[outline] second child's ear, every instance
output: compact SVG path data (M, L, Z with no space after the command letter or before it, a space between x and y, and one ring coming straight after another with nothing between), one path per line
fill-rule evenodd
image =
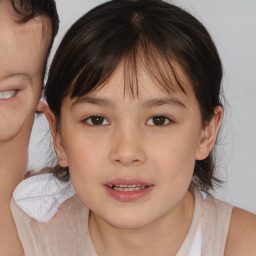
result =
M43 113L48 121L52 136L54 144L55 151L57 155L59 165L63 167L67 167L68 165L66 154L63 145L60 132L57 131L57 125L55 116L48 106L47 103L43 102L39 102L37 109L39 112Z
M221 124L223 117L223 109L221 106L217 106L216 108L215 106L214 114L211 120L206 125L202 131L200 142L196 155L196 160L202 160L208 157L214 146L217 139L217 137Z

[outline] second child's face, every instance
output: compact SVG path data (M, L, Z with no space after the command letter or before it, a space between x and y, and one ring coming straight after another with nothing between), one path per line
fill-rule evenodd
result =
M17 24L18 18L12 9L8 1L3 1L0 5L0 142L5 141L9 141L16 137L22 131L29 133L33 122L36 105L39 100L41 92L43 75L43 69L50 38L50 23L48 19L43 17L37 17L23 24ZM45 30L43 32L43 23Z
M124 94L122 65L120 66L110 80L99 90L86 95L78 99L64 98L61 116L61 139L59 138L60 147L57 151L59 158L59 163L63 166L69 166L72 183L78 195L84 204L91 210L93 215L100 220L119 228L139 228L156 222L180 211L183 206L183 200L190 185L196 159L202 159L203 129L198 103L186 78L180 74L185 86L186 94L178 90L170 95L157 87L144 72L140 72L139 85L139 97L132 98L129 93Z

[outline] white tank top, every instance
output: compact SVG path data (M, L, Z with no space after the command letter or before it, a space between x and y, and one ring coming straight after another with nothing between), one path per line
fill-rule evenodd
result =
M202 242L202 237L201 222L200 225L199 225L195 236L193 242L188 256L201 256Z
M76 255L83 256L97 256L90 238L88 227L89 210L84 206L75 194L72 184L64 185L58 181L50 174L44 174L35 176L23 181L16 189L14 193L14 199L11 203L11 207L18 231L26 256L72 256ZM198 191L198 189L191 187L191 191L195 197L195 204L194 213L189 231L179 251L176 256L219 256L224 255L225 245L233 206Z

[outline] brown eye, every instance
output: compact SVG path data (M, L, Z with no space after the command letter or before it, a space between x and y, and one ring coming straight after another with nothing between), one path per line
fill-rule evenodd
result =
M97 115L93 115L95 116L91 116L85 119L85 120L89 125L96 126L108 125L109 123L104 117Z
M171 120L165 116L156 116L152 117L148 120L147 125L159 126L163 126L168 124L171 123Z

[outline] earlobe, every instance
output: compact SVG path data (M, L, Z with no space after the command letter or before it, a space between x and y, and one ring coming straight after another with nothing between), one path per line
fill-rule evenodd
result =
M216 108L215 106L214 114L212 118L206 125L202 131L201 135L200 142L198 149L196 153L196 160L202 160L208 157L214 146L217 139L217 137L221 124L223 116L223 109L221 106L217 106Z
M36 111L42 113L44 113L45 109L48 108L49 108L47 102L41 99L38 103L36 107Z
M55 151L57 155L58 159L58 164L63 167L67 167L68 165L66 154L63 145L60 133L57 131L57 127L55 115L53 113L49 108L47 104L48 103L43 102L40 107L38 111L42 112L45 116L49 124L54 144Z

